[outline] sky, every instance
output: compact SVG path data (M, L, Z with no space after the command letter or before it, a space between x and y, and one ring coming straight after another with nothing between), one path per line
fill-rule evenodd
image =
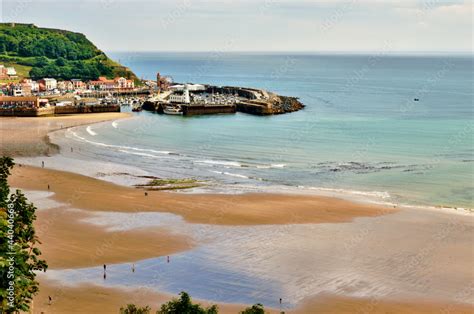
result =
M18 22L33 23L38 26L65 29L83 33L101 49L107 51L285 51L321 52L331 51L350 52L382 51L408 52L473 52L473 0L461 0L309 0L147 0L1 0L1 22Z

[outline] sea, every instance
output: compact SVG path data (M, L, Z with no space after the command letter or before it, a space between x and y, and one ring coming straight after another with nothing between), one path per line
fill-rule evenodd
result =
M76 158L114 164L117 174L122 167L134 167L149 175L165 178L195 178L204 182L204 187L180 193L233 193L256 192L311 193L335 193L352 197L366 197L374 201L421 206L474 208L473 197L474 186L473 113L473 54L398 54L377 52L371 54L315 53L145 52L111 52L109 56L132 69L140 78L155 79L157 72L178 82L186 82L262 88L283 95L298 97L306 106L303 110L289 114L270 116L256 116L243 113L186 117L162 115L149 112L134 113L132 118L72 129L65 132L63 146L75 146Z

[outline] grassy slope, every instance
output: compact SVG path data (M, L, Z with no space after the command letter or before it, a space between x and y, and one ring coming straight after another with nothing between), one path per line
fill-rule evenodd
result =
M8 82L17 81L22 78L26 78L30 77L29 73L33 67L34 61L36 57L23 57L14 52L11 52L7 49L4 53L0 53L0 63L6 66L14 66L20 79L15 80L7 80ZM102 59L104 64L110 65L113 69L113 75L109 75L109 79L118 76L123 76L135 80L135 82L139 84L140 82L137 76L128 68L110 59L99 49L91 42L87 40L91 50L96 51L99 55L89 59L83 60L87 63L92 63L98 58ZM15 27L27 33L29 29L40 30L44 32L51 32L59 34L71 34L72 32L61 30L44 28L40 28L26 24L16 24ZM0 23L0 36L6 31L13 28L10 23ZM55 59L47 58L51 62L55 62Z

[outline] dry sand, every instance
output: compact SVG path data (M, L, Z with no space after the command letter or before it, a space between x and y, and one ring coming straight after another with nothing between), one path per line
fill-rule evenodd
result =
M0 155L15 156L26 156L49 155L58 153L58 147L50 143L47 134L55 130L93 123L130 117L130 113L93 113L89 114L66 115L47 117L0 117Z

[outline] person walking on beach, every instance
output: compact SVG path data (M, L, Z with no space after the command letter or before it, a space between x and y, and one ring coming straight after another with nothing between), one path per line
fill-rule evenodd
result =
M133 262L132 267L132 271L134 274L135 270L135 265Z
M48 305L51 305L52 301L52 297L50 296L48 296Z
M50 188L50 185L49 184L47 186L49 192Z
M42 161L42 168L44 168L44 161Z

